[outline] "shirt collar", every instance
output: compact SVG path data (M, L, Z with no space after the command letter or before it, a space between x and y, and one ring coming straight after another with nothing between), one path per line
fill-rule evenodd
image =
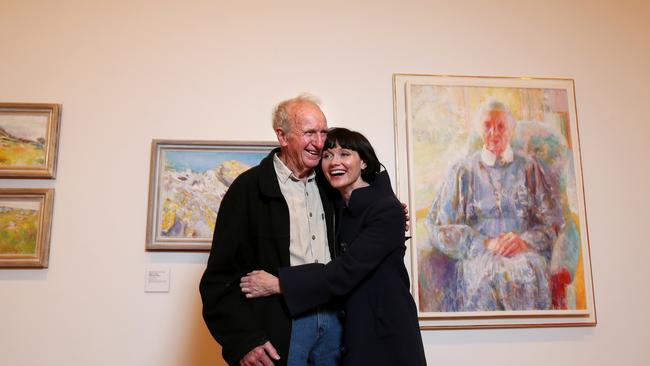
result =
M279 180L282 184L286 183L290 179L293 181L300 181L300 179L296 177L293 173L284 163L279 157L277 153L276 153L273 158L274 167ZM316 175L313 170L307 178L307 182L313 181Z
M505 151L499 157L484 147L481 152L481 159L483 163L490 167L494 166L498 159L501 164L507 164L513 161L514 155L512 149L510 145L508 145Z

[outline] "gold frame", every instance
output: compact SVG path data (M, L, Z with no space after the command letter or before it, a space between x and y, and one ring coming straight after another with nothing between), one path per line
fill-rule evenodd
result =
M60 129L61 104L25 103L0 103L0 114L9 114L38 115L45 114L49 117L46 129L45 162L42 167L21 166L7 167L0 167L0 178L54 179L56 174L59 133Z
M408 247L410 267L409 273L412 280L412 291L416 301L421 329L454 329L544 327L593 326L597 324L593 278L591 263L582 166L575 95L575 83L573 79L565 78L501 77L485 76L434 75L420 74L407 74L395 73L393 77L394 130L395 136L396 185L399 199L408 203L416 219L411 226L413 239ZM580 311L567 310L511 311L504 315L496 311L486 312L420 312L418 283L419 279L416 235L417 227L417 209L414 198L415 194L411 186L414 176L410 145L412 136L408 135L412 127L408 126L408 113L406 85L412 82L416 84L422 82L442 86L475 86L529 88L557 87L567 89L567 101L570 111L571 139L574 161L580 218L583 222L581 228L584 236L581 241L583 267L587 309Z
M32 200L36 199L40 202L39 209L38 227L35 251L34 255L12 255L0 253L0 268L47 268L49 263L50 241L53 209L54 193L54 189L36 188L2 188L0 191L0 198L15 199L15 200L26 199Z
M182 140L169 140L153 139L151 146L151 151L147 221L145 251L210 251L212 236L208 239L182 238L162 239L158 237L157 233L159 226L158 204L160 192L159 185L160 168L161 160L160 155L163 150L175 149L189 151L206 151L230 153L235 152L262 152L267 153L278 146L278 142L224 141Z

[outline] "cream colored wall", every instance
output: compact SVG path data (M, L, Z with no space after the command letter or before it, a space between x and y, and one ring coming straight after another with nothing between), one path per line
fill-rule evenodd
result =
M425 331L423 335L429 364L538 365L650 365L647 339L650 335L650 299L645 282L650 277L647 226L649 200L648 128L650 3L646 1L509 0L477 1L301 1L59 0L1 0L0 5L0 101L63 103L63 113L57 181L2 180L0 186L56 187L50 266L48 270L0 270L0 364L5 365L142 365L171 366L224 364L200 317L200 299L196 288L208 255L204 253L148 253L144 252L150 147L151 139L272 140L269 111L277 101L307 90L321 97L331 126L343 125L366 132L391 172L394 168L391 74L396 72L409 73L510 76L570 77L575 79L598 321L596 328ZM171 292L163 294L144 293L144 268L151 263L172 267Z

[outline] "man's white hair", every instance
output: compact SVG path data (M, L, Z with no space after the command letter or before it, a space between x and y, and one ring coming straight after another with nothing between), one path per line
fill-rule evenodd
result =
M274 109L272 113L272 125L274 130L281 129L286 133L290 132L293 125L293 116L292 111L295 106L302 104L311 104L320 107L320 103L319 99L312 95L307 93L302 93L296 97L285 100L279 103Z

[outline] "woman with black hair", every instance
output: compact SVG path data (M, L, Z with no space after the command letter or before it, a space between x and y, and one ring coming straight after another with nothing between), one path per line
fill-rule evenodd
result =
M338 243L344 254L325 265L317 263L280 268L279 278L262 271L250 272L241 282L242 291L250 298L282 294L290 313L294 317L338 298L342 298L345 316L342 365L426 365L415 305L409 290L409 278L404 264L405 244L405 221L402 207L392 190L387 172L381 170L381 165L370 143L362 134L342 128L334 128L328 132L321 163L321 173L340 194L337 201L339 209L337 232Z

